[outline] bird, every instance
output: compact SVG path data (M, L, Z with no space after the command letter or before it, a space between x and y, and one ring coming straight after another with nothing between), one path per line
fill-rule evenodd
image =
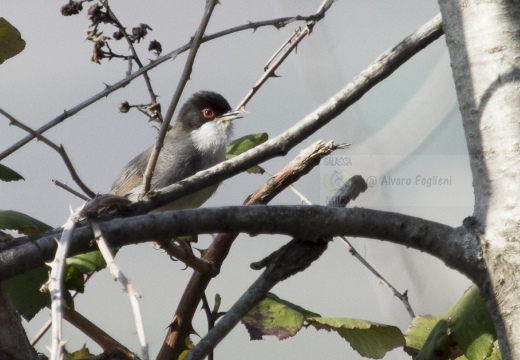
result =
M233 120L240 118L241 111L232 111L228 101L220 94L212 91L202 90L193 94L182 106L172 128L168 131L164 140L164 145L158 158L151 182L151 190L157 190L185 179L200 171L207 169L225 160L226 156L226 149L233 135ZM113 183L110 193L124 197L133 202L138 201L143 188L143 178L152 150L152 146L131 160L123 169ZM179 199L156 210L157 211L176 210L199 207L213 195L220 184L215 184Z

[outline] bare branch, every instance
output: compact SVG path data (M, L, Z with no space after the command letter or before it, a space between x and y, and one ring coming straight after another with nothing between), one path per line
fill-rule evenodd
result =
M97 222L92 221L91 224L99 250L103 256L109 270L113 277L121 283L129 297L134 317L137 332L141 347L141 351L143 360L149 360L148 347L145 335L142 315L139 304L139 300L140 296L135 289L132 284L119 268L115 262L114 257Z
M85 185L77 173L74 167L63 146L58 146L48 139L34 130L19 121L2 109L0 107L0 114L8 118L12 125L14 125L27 132L50 147L57 152L61 157L70 173L72 178L76 183L90 198L94 198L97 195Z
M401 294L398 290L377 271L369 262L365 260L347 239L343 236L339 236L339 237L347 247L350 254L356 258L359 261L374 275L384 284L391 289L394 295L399 298L405 307L409 314L412 319L416 316L413 311L409 302L408 297L407 291ZM300 198L302 202L308 205L312 205L312 203L305 197L294 187L290 186L289 188ZM366 184L363 179L364 186L366 191ZM343 199L339 199L340 201Z
M129 46L129 48L132 54L132 60L135 61L139 68L143 68L143 65L135 49L133 41L130 38L125 28L118 19L114 13L109 5L108 0L102 0L102 2L106 8L107 12L113 23L119 30L123 35ZM157 96L153 90L150 79L147 72L144 72L143 75L144 80L151 99L151 104L157 103ZM162 116L160 112L158 112L157 115L161 123L162 121ZM131 74L131 60L128 71L127 76Z
M237 105L236 110L244 110L246 105L263 84L267 81L267 79L274 76L276 70L304 38L311 33L314 26L315 26L316 22L323 18L326 11L332 6L333 2L332 0L325 0L320 7L312 20L308 21L304 29L298 29L275 53L268 61L264 68L264 73L262 76L246 95L242 101ZM287 50L282 53L283 49L288 46Z
M408 297L408 291L406 290L402 294L388 281L371 265L367 262L344 236L339 236L339 237L347 247L350 254L363 264L366 268L384 284L391 289L394 295L395 296L400 299L412 319L416 316L409 302Z
M53 178L52 182L59 187L67 191L85 201L88 201L90 198L87 197L73 189L66 184L58 180L54 179Z
M121 358L126 359L138 360L138 357L116 340L78 312L72 309L64 308L63 314L63 318L86 335L102 348L104 352L104 355L113 356L119 355Z
M465 226L455 228L435 222L411 216L390 212L359 208L341 209L319 206L230 206L232 207L204 208L164 212L100 222L100 226L112 247L145 242L151 239L164 239L176 236L195 234L209 234L219 232L242 232L255 236L261 234L283 234L304 239L311 239L321 236L327 237L340 235L375 239L388 241L425 252L442 260L449 266L472 278L484 268L477 267L483 261L475 235L467 231ZM25 237L0 252L0 279L2 280L42 265L53 257L56 250L56 246L54 231L37 239ZM75 231L69 254L72 255L93 250L89 243L94 236L89 226L83 226Z
M218 2L218 0L207 0L204 15L198 28L195 33L185 65L174 94L166 113L157 138L156 143L153 149L145 172L143 175L143 186L142 195L146 194L150 189L151 182L154 170L161 150L163 146L164 140L179 101L185 86L189 79L192 71L193 64L202 40L203 35L213 11L214 8Z
M214 277L220 272L220 268L214 264L205 261L198 258L192 253L187 252L186 250L176 245L174 240L169 239L164 242L160 242L160 248L164 250L170 256L182 262L187 266L210 277Z
M50 129L94 103L106 97L113 92L130 84L133 80L168 60L176 58L180 54L189 50L191 46L191 41L186 44L157 59L152 61L147 65L130 75L110 86L106 85L105 89L88 99L68 110L66 110L60 115L35 131L41 134ZM303 17L305 16L297 16L293 17L286 17L267 21L253 22L221 31L214 34L202 37L201 44L236 32L270 26L274 26L278 28L282 27L289 23L302 20L306 21L311 20L313 16ZM5 158L35 138L35 135L30 135L16 143L1 153L0 154L0 160Z

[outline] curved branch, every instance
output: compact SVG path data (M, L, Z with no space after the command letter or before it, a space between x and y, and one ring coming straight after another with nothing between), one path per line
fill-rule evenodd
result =
M0 114L4 116L10 120L11 124L16 126L34 136L41 141L57 152L61 157L65 164L71 176L74 181L83 191L89 198L93 199L96 195L81 179L77 173L65 149L62 145L58 146L48 139L36 131L22 123L16 119L4 110L0 108Z
M423 251L442 260L446 265L457 270L471 278L475 278L482 262L480 251L480 247L476 237L463 226L455 228L435 222L411 216L396 213L360 208L343 209L320 206L236 206L234 207L204 208L163 212L137 216L131 218L110 220L99 223L111 246L116 247L144 242L150 239L159 240L190 234L206 234L220 232L240 232L255 236L261 234L283 234L302 239L314 239L320 236L327 237L341 235L382 240ZM0 281L39 266L53 257L56 250L55 235L47 235L3 251L0 255ZM94 236L90 227L83 227L76 230L69 254L72 255L93 250L90 243Z

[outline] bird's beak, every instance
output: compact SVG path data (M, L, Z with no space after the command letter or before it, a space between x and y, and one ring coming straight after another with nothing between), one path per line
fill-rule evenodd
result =
M222 122L234 121L233 120L239 119L244 117L242 116L240 116L246 112L241 110L236 110L224 114L214 119Z

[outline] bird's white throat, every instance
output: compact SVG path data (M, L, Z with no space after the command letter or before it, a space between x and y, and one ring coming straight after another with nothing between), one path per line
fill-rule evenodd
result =
M191 137L195 146L201 153L209 155L214 154L217 156L225 152L226 148L230 141L233 134L233 125L231 121L210 121L205 123L199 128L191 132Z

